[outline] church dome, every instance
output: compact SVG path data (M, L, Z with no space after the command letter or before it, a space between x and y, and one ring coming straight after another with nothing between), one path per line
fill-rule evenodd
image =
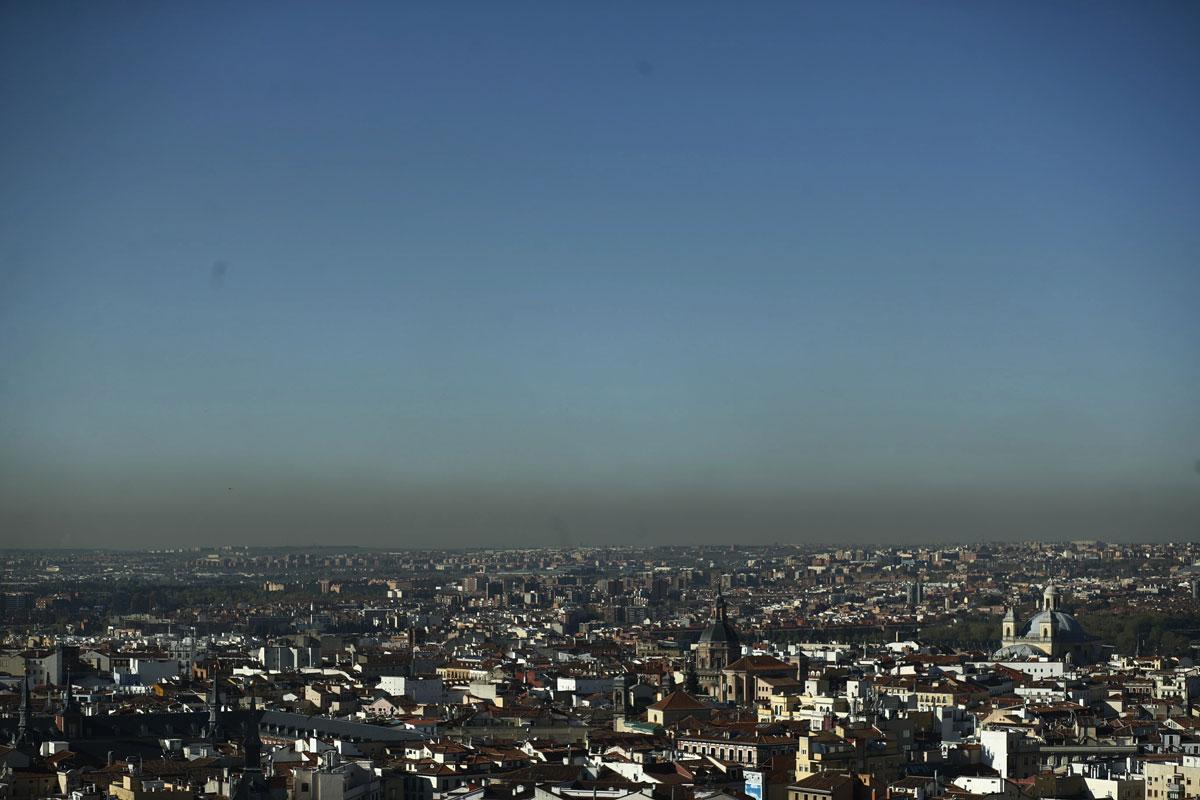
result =
M714 606L711 623L701 634L699 640L700 644L722 644L727 645L731 648L738 648L740 644L740 639L734 627L728 622L724 597L719 594Z
M732 646L737 646L740 642L738 634L731 624L726 620L715 620L712 624L703 631L699 639L700 643L726 643Z
M1043 624L1052 624L1054 639L1065 643L1090 641L1092 638L1072 615L1059 611L1041 611L1029 620L1021 633L1021 638L1036 638L1040 635Z

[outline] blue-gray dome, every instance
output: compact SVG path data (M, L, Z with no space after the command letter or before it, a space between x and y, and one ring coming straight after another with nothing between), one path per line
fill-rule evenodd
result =
M736 631L728 621L724 620L716 620L708 627L703 631L699 639L700 643L727 643L732 647L736 647L740 645L740 640Z
M1059 611L1041 611L1029 620L1020 634L1020 638L1040 638L1043 624L1053 623L1053 633L1055 640L1063 642L1089 642L1092 638L1072 615Z

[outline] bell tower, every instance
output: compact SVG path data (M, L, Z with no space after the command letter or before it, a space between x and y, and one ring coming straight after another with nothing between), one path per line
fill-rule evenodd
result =
M613 679L613 720L614 730L620 732L624 729L628 708L628 679L623 671Z

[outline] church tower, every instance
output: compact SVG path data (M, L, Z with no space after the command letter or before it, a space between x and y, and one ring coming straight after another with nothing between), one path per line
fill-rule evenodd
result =
M212 675L212 684L208 697L209 715L206 730L206 736L215 749L218 744L224 740L224 736L220 719L221 705L221 700L218 674L214 668Z
M1002 622L1002 646L1009 646L1016 638L1017 634L1016 627L1017 623L1014 607L1010 606L1007 610Z
M73 694L71 676L68 669L65 676L65 684L63 705L57 717L56 722L60 731L68 740L82 737L82 716L77 702Z
M728 621L726 601L719 589L711 614L709 626L702 632L696 647L696 663L700 686L709 694L716 695L723 668L741 656L741 644L739 634Z
M250 709L245 725L245 733L243 741L244 765L242 777L233 796L233 800L266 800L270 795L269 788L265 780L262 768L262 743L259 732L260 718L255 699L252 694Z
M613 722L614 730L619 732L624 730L628 709L628 679L623 671L614 678L612 699L613 703Z
M686 660L684 689L688 694L697 695L700 693L700 687L698 677L696 670L696 663L694 655L689 653Z

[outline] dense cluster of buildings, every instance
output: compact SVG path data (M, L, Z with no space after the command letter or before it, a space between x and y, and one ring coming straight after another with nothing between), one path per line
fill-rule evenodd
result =
M223 549L143 553L8 553L3 559L4 632L0 658L0 798L272 798L276 800L589 800L865 800L973 797L1174 800L1200 795L1200 547L1190 543L1134 545L1078 542L926 548L709 547L405 552Z

